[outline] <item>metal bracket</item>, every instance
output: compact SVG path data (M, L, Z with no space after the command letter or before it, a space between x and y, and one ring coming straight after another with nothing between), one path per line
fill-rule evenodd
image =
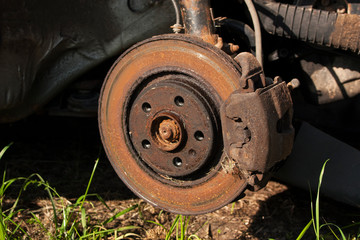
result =
M224 145L224 150L230 158L236 161L240 169L246 171L260 173L264 173L268 171L278 162L286 158L290 153L292 148L294 136L294 130L291 123L292 117L292 102L290 94L285 82L278 82L266 87L257 89L255 92L245 93L240 89L232 93L225 103L221 106L221 117Z

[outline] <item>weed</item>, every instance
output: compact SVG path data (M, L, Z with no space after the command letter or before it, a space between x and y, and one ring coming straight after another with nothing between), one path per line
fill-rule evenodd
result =
M78 198L72 203L61 198L57 191L53 188L38 174L32 174L26 178L20 177L6 180L6 172L4 172L0 189L0 239L8 239L21 238L32 239L23 226L26 226L26 222L15 220L14 217L24 211L23 209L17 209L18 204L22 194L26 191L29 186L43 187L47 194L50 200L52 208L52 213L53 217L51 226L42 222L40 218L36 216L37 215L30 211L30 219L27 223L35 224L50 239L102 239L111 236L115 239L120 239L140 236L129 231L140 228L136 226L127 226L108 229L106 226L121 216L136 209L139 206L135 205L116 213L111 217L102 222L94 224L84 205L91 202L86 201L90 197L95 197L107 208L109 208L103 199L97 194L89 194L89 191L99 159L97 159L93 169L84 194ZM23 182L18 194L11 207L3 210L5 195L6 191L16 182ZM10 147L11 143L0 152L0 160L5 152Z
M176 215L176 216L169 229L167 229L164 225L157 222L148 220L147 222L157 225L164 229L166 233L166 235L165 240L169 240L173 238L171 238L175 233L175 239L178 240L190 240L195 239L200 240L200 238L195 234L197 233L191 234L190 235L186 232L188 232L189 223L191 218L190 216Z
M326 165L329 160L330 159L326 160L322 167L319 178L315 203L315 208L314 210L314 205L312 199L311 193L310 192L311 200L311 214L312 218L309 222L303 229L297 238L297 240L298 240L302 239L305 234L311 226L313 226L314 232L317 240L321 240L326 239L320 234L320 230L325 227L329 229L331 234L337 239L347 240L344 233L343 232L342 228L341 228L335 224L331 223L320 224L320 190ZM337 235L333 228L337 229L338 233L339 231L340 236Z

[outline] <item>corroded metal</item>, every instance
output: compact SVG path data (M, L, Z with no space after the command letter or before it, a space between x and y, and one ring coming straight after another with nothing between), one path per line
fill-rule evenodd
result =
M159 173L175 177L183 177L196 172L202 168L213 156L212 149L217 147L216 141L220 136L216 128L219 124L211 107L212 100L207 98L206 93L197 87L195 78L180 73L169 72L158 77L152 75L150 83L144 88L139 88L139 94L133 94L134 101L130 107L129 119L128 123L131 134L131 141L137 153L142 156L143 161L147 163L153 170ZM149 76L144 76L144 81L149 78ZM170 70L165 68L163 71Z
M240 73L237 63L223 52L212 45L187 36L178 34L161 36L149 39L136 45L122 55L114 65L108 75L102 89L100 100L99 117L100 129L103 143L110 161L117 173L128 186L138 195L154 205L173 212L185 214L198 214L212 211L225 205L238 196L247 186L247 182L238 175L239 170L223 152L222 136L219 109L232 92L239 88ZM165 145L180 144L171 150L155 142L160 139Z
M250 53L246 52L243 52L239 54L233 59L241 66L242 75L240 79L239 79L241 86L240 92L253 92L258 88L262 88L266 86L267 85L264 73L262 67L258 61L255 56Z
M291 123L292 117L292 102L290 94L285 82L276 82L267 87L258 89L252 93L244 93L240 91L234 92L225 103L222 107L222 120L225 150L229 157L237 162L240 169L247 172L255 172L266 173L278 162L285 159L290 153L292 148L294 135L294 130Z
M162 116L158 116L152 121L151 130L151 135L156 143L158 143L161 150L168 151L172 151L178 148L183 138L184 133L181 126L181 122L170 114L165 114Z
M183 21L184 23L185 33L202 38L204 41L214 45L217 43L218 36L214 34L214 25L210 9L210 0L180 0L180 3Z

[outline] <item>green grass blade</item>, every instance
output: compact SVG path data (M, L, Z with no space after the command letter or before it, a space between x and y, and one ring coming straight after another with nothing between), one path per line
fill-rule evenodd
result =
M22 180L26 180L28 178L20 177L16 177L18 178L9 179L11 180L4 181L0 189L0 194L2 197L5 193L8 187L9 188L14 182ZM4 176L5 178L5 174L4 172Z
M56 211L56 207L54 197L54 195L60 198L60 196L55 189L50 186L39 174L35 173L33 174L32 174L26 179L24 184L18 197L20 197L21 194L23 190L26 190L26 187L30 185L31 184L36 184L39 186L43 186L49 197L52 205L54 216L54 220L53 220L55 227L57 227L58 219ZM35 177L39 179L40 180L34 180L31 178Z
M298 240L302 239L305 234L309 228L313 223L313 219L312 218L309 222L304 228L296 239L297 240Z
M161 227L167 232L168 232L168 230L164 225L154 221L148 220L146 220L146 222L154 224Z
M355 223L341 227L342 230L355 227L356 226L360 226L360 222L355 222Z
M83 207L84 202L89 190L91 184L93 179L94 174L98 164L99 160L99 158L97 158L97 161L96 159L95 164L92 171L87 187L85 192L84 197L81 204L80 209Z
M328 227L334 236L335 237L338 239L339 239L337 235L335 233L331 228L331 226L336 227L338 230L340 234L342 239L345 240L346 240L346 238L341 228L335 224L331 223L326 223L320 226L320 230L321 228L326 226L327 227Z
M323 177L325 170L326 165L329 160L328 158L323 165L320 173L318 185L317 192L316 203L315 208L315 212L316 230L316 235L317 239L320 239L320 220L319 211L320 211L319 207L320 203L319 204L320 194L320 190L322 183Z
M0 193L0 205L0 235L1 239L6 239L8 238L6 230L6 225L3 217L2 204L3 196L6 189L4 184L5 182L6 172L4 172L2 182ZM0 161L7 150L13 143L11 143L6 146L0 151ZM10 184L11 186L11 183Z
M181 239L183 240L185 239L187 224L187 218L185 215L184 218L181 222Z
M5 225L6 226L3 216L3 213L0 207L0 238L2 239L6 239L8 238L7 236L6 229Z
M157 218L160 219L161 215L163 214L163 210L160 210L159 214L158 214Z
M49 231L43 224L40 220L34 213L30 212L30 213L35 221L40 227L44 231L50 236L51 236L51 233Z
M177 225L176 223L175 237L176 240L179 240L179 225L181 225L182 221L182 217L181 215L179 219L181 220L177 222L179 223Z
M84 200L85 202L85 198L94 197L95 197L109 210L111 210L109 206L107 205L105 201L100 195L96 193L91 193L93 194L87 194L86 196L84 195L80 196L76 201L75 204L79 204L77 205L82 204L80 203Z
M81 208L81 222L83 230L83 235L86 235L87 229L86 213L85 208Z
M103 222L103 226L104 225L111 222L117 218L137 208L138 206L138 204L136 204L132 206L118 213L117 213L113 216Z
M206 221L206 222L201 225L201 226L197 228L193 234L196 234L197 233L202 229L208 224L209 224L209 221Z
M314 207L312 194L312 190L309 182L310 198L310 204L311 218L312 218L311 220L313 227L314 232L316 232L316 227L315 223L314 219L315 221L314 211Z
M174 221L170 228L170 229L167 234L165 240L169 240L171 236L174 231L175 228L178 223L180 216L181 215L177 215L177 216Z
M200 240L202 239L197 236L198 235L193 234L191 235L186 239L188 240L195 239Z
M133 226L127 226L125 227L121 227L121 228L105 230L96 232L93 232L86 235L80 237L80 239L86 239L92 236L93 236L93 237L98 235L114 233L116 231L118 232L131 230L138 229L141 227Z
M189 215L187 218L185 229L185 231L187 231L190 221L191 217Z
M1 159L10 146L14 143L12 142L10 143L6 146L0 151L0 159Z
M8 220L13 224L13 225L17 227L17 229L19 229L23 234L27 236L26 240L27 239L31 239L31 238L26 231L21 228L20 226L21 225L16 223L11 219ZM10 235L8 239L13 239Z
M109 210L110 210L110 208L106 203L102 197L98 194L90 194L87 196L96 196L99 201Z

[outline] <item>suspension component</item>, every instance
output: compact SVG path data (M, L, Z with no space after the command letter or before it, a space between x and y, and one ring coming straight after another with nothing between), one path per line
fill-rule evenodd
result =
M185 29L185 33L194 36L202 38L204 41L214 45L217 43L218 36L214 34L214 25L210 8L210 0L192 1L194 0L180 0L181 11Z

